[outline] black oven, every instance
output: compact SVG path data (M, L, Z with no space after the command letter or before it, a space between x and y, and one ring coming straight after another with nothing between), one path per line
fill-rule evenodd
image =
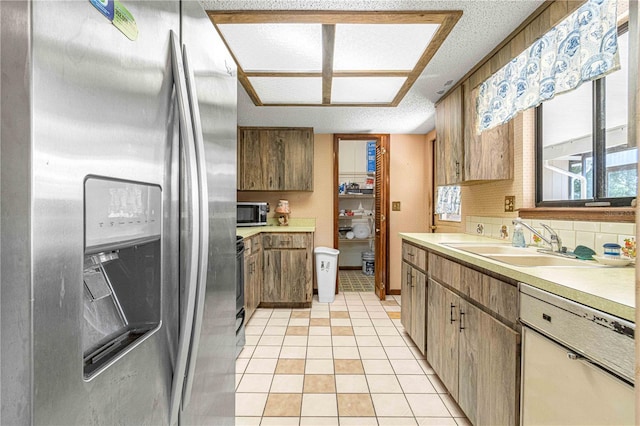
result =
M267 214L269 211L269 204L265 202L237 202L237 226L263 226L267 224Z

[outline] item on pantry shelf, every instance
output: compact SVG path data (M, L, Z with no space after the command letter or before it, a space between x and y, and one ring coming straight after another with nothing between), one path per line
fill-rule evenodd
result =
M353 231L356 239L364 239L369 237L370 233L370 229L368 225L364 223L357 223L353 225Z
M355 235L353 231L350 231L346 233L346 238L349 239L354 239L355 237Z

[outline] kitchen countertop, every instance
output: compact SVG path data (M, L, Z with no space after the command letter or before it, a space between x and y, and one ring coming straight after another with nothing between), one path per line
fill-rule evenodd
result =
M504 242L490 238L465 234L400 233L400 237L432 251L456 258L463 262L476 266L533 286L635 323L635 267L608 267L604 266L588 267L545 267L541 266L531 267L518 267L445 245L449 243L461 243L510 244L510 242ZM514 247L514 255L518 249Z
M289 218L289 226L279 226L276 218L272 218L267 221L267 226L241 227L237 227L236 234L245 238L251 237L260 233L265 233L300 232L315 232L316 218Z

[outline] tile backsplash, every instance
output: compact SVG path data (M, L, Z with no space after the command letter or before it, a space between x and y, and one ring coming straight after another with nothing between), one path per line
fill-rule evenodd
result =
M550 220L532 220L526 219L522 221L542 232L546 237L548 232L541 227L540 222L548 225L558 233L563 245L572 251L576 246L581 245L591 248L599 254L603 254L603 244L614 242L623 246L626 238L635 238L636 232L636 223L604 222L568 221ZM478 235L478 225L482 224L484 236L499 239L503 241L511 241L513 227L511 218L466 216L466 234ZM535 246L530 230L523 229L527 243ZM546 246L545 242L541 242L537 245Z

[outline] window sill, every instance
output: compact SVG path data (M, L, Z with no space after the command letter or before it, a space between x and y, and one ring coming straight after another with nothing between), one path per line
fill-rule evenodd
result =
M625 222L634 223L636 219L636 208L632 207L618 207L616 208L606 207L539 207L537 208L522 208L518 210L519 216L524 219L540 219L563 220L589 221L610 222Z

